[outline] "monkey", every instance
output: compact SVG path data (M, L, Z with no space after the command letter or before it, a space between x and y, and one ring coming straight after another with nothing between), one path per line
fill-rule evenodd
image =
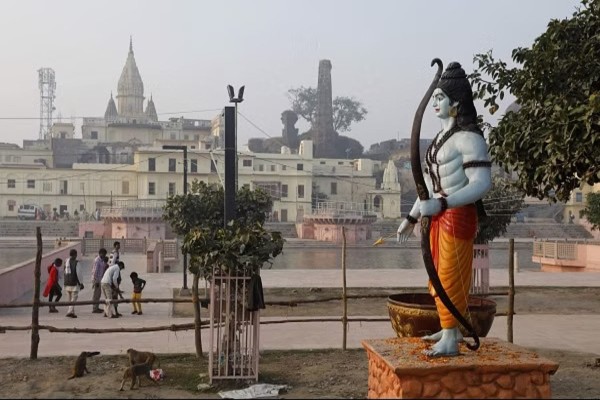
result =
M121 386L119 390L122 391L126 380L131 377L131 383L130 390L133 390L137 379L138 389L141 388L141 383L140 376L145 376L148 380L152 381L155 385L159 384L153 379L150 376L151 367L145 363L139 363L126 368L124 372L122 381Z
M137 364L146 363L151 369L156 360L157 364L158 362L158 367L160 367L160 362L154 353L150 352L143 352L139 351L129 348L127 351L130 366Z
M97 351L92 352L82 352L77 358L73 367L72 371L73 375L67 379L72 379L76 377L82 377L85 372L89 374L90 373L86 366L87 358L101 354Z

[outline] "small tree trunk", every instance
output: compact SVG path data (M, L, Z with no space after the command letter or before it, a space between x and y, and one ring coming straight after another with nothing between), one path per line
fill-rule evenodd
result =
M196 356L199 358L203 358L203 354L201 332L201 313L198 292L199 278L199 274L195 273L193 276L192 299L194 310L195 334L195 340Z
M32 312L31 335L31 340L30 359L33 360L37 359L39 340L40 342L39 331L39 320L40 286L41 268L42 250L43 246L41 232L41 228L36 226L37 249L34 273L34 288Z
M508 268L509 276L509 288L507 322L507 338L508 342L513 343L513 326L514 304L515 293L514 280L514 240L512 237L509 241L509 264Z

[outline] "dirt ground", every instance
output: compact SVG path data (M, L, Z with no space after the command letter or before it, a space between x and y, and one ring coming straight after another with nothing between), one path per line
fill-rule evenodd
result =
M160 354L159 358L166 377L158 387L142 380L142 389L130 391L127 383L123 392L118 391L127 360L125 356L97 356L88 360L89 376L68 380L75 357L60 357L42 358L32 361L28 359L0 359L0 398L220 398L218 391L247 387L247 383L217 385L204 391L198 391L197 385L208 382L207 369L208 358L198 359L192 354ZM367 391L367 358L363 349L345 351L338 350L296 351L261 351L259 382L290 385L290 389L278 398L365 398ZM553 398L600 398L600 360L598 355L546 349L532 349L542 356L558 362L560 366L556 374L551 377ZM533 313L554 313L571 314L597 312L600 302L599 289L581 288L519 288L516 297L516 312L524 314ZM293 307L285 306L268 306L263 315L270 316L340 315L341 305L339 300ZM265 293L266 300L272 302L293 299L325 298L339 295L339 290L319 289L269 290ZM350 299L349 315L386 315L385 298ZM399 292L398 290L351 289L350 295L382 295ZM497 313L506 313L507 296L492 296L498 302ZM184 309L177 312L184 314L188 311Z

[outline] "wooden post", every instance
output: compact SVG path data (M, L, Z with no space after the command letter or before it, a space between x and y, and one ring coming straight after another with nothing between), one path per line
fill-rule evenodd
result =
M513 343L513 326L514 304L515 289L514 288L514 240L512 237L509 241L509 263L508 267L509 283L508 301L507 324L507 338L508 342Z
M342 236L343 240L342 251L342 269L343 283L342 290L343 314L342 318L343 328L343 347L344 352L347 348L347 325L348 321L347 316L347 299L346 276L346 242L345 227L342 226Z
M34 288L32 312L31 335L31 340L30 359L33 360L37 359L39 340L40 342L39 331L39 318L40 286L41 266L42 252L43 246L41 232L41 228L36 226L37 249L34 273Z

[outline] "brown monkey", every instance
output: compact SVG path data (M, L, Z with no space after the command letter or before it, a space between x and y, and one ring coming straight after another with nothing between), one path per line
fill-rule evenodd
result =
M150 376L151 367L145 363L140 363L131 366L127 368L124 372L122 381L121 386L119 390L122 391L126 380L131 378L131 383L130 390L133 390L135 385L136 379L138 384L138 390L141 386L140 376L145 376L148 380L152 381L155 385L159 384L153 379Z
M73 375L67 379L71 379L77 377L82 377L85 372L89 374L90 373L87 368L86 363L88 358L100 354L100 352L97 351L93 352L82 352L77 358L73 367L72 371Z
M145 363L152 369L155 361L158 363L158 367L160 367L160 362L154 353L150 352L143 352L139 351L129 348L127 351L130 366L137 364Z

